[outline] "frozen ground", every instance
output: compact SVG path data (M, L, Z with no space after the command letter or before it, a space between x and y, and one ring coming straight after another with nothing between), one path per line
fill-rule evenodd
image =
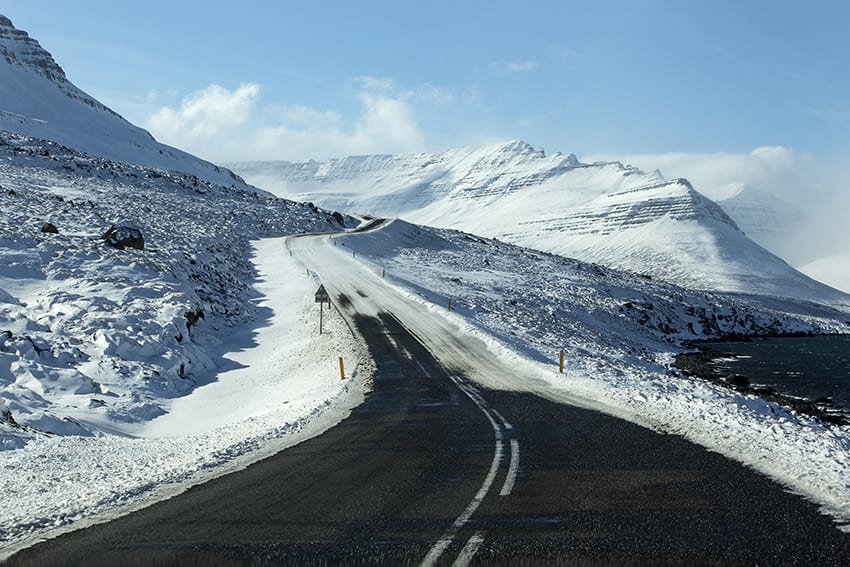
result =
M361 401L371 368L363 349L337 315L327 318L326 334L318 337L312 295L318 280L302 268L309 265L332 290L345 291L363 313L391 310L446 364L488 387L527 390L552 399L594 408L686 437L757 468L817 502L839 521L850 522L850 430L822 424L767 402L679 376L669 365L682 340L732 332L847 331L848 313L801 300L694 292L655 280L450 231L429 230L399 222L365 235L282 240L283 235L340 229L339 216L256 192L228 171L158 143L71 84L48 52L0 17L0 126L20 133L0 132L0 498L0 557L36 539L107 519L247 464L326 429ZM814 284L749 244L720 210L683 183L618 164L581 164L572 156L546 156L519 141L488 149L451 151L439 156L371 156L320 164L286 164L287 190L308 191L316 185L347 208L364 203L406 213L539 246L546 238L551 250L604 260L639 271L716 288L758 290L794 297L820 297L848 306L847 296ZM99 237L113 224L142 230L144 250L108 248ZM339 381L335 356L342 355L354 380ZM554 370L558 350L568 357L565 376ZM683 270L670 262L685 250L690 263ZM71 145L77 150L18 134L42 136ZM527 224L513 226L517 211L525 211ZM570 207L552 217L551 202Z
M258 162L236 163L231 166L248 180L282 196L315 202L321 206L391 218L396 217L422 225L456 229L547 252L648 275L694 289L758 294L794 298L804 297L833 305L850 306L850 297L804 275L748 238L718 204L710 200L684 179L665 179L659 171L648 172L617 162L581 163L573 154L545 154L520 140L451 150L435 154L354 156L322 162ZM750 212L748 230L770 229L771 215L756 215L758 196L746 199Z
M0 330L0 448L12 448L39 434L96 435L100 431L153 419L163 413L165 401L191 393L219 363L216 353L234 340L232 327L266 316L251 301L256 270L250 260L250 239L340 227L329 214L298 204L244 190L207 183L191 175L121 164L81 154L56 144L0 133ZM138 227L145 239L144 249L115 249L99 238L113 223ZM42 224L51 222L59 233L42 232Z

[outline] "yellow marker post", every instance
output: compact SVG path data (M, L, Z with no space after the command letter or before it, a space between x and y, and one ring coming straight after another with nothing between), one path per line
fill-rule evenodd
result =
M564 351L562 350L560 351L559 362L559 370L562 375L564 372Z
M345 379L344 367L343 358L338 356L339 364L340 377L342 381L343 380Z

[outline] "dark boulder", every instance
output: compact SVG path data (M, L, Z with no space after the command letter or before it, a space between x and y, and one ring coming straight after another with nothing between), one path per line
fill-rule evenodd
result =
M344 219L341 213L337 212L333 212L332 215L333 219L340 225L344 226Z
M726 378L726 382L731 385L737 388L742 389L749 387L749 381L747 377L734 373L730 373Z
M205 318L204 312L202 308L198 307L192 311L186 311L184 315L187 321L186 325L188 330L191 330L193 326L196 326L200 320Z
M41 233L57 234L59 233L58 228L53 224L49 222L45 222L41 228Z
M117 249L122 250L128 248L132 248L140 250L144 250L144 239L140 230L125 226L117 226L113 225L100 237L106 244Z

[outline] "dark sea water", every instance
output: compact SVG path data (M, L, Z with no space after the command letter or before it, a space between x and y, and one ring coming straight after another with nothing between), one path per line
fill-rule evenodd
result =
M705 345L718 351L731 354L735 360L723 360L718 365L724 369L747 377L753 386L768 386L781 393L812 400L825 397L832 398L836 406L850 411L850 335L756 339L751 342L718 342Z

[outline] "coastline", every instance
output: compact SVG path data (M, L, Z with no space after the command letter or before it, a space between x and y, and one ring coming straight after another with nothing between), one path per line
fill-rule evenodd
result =
M796 412L817 418L826 424L835 425L850 425L850 410L836 406L831 398L811 398L789 395L768 386L752 386L752 377L742 373L730 372L720 363L725 359L737 356L733 353L725 352L716 348L717 343L750 343L760 339L789 338L808 338L822 336L832 336L832 334L823 335L810 333L782 333L776 334L751 336L725 335L717 338L688 341L684 346L690 350L676 355L673 365L685 376L706 381L723 386L745 395L753 395L789 408ZM839 337L847 334L833 334ZM707 348L707 344L714 345Z

